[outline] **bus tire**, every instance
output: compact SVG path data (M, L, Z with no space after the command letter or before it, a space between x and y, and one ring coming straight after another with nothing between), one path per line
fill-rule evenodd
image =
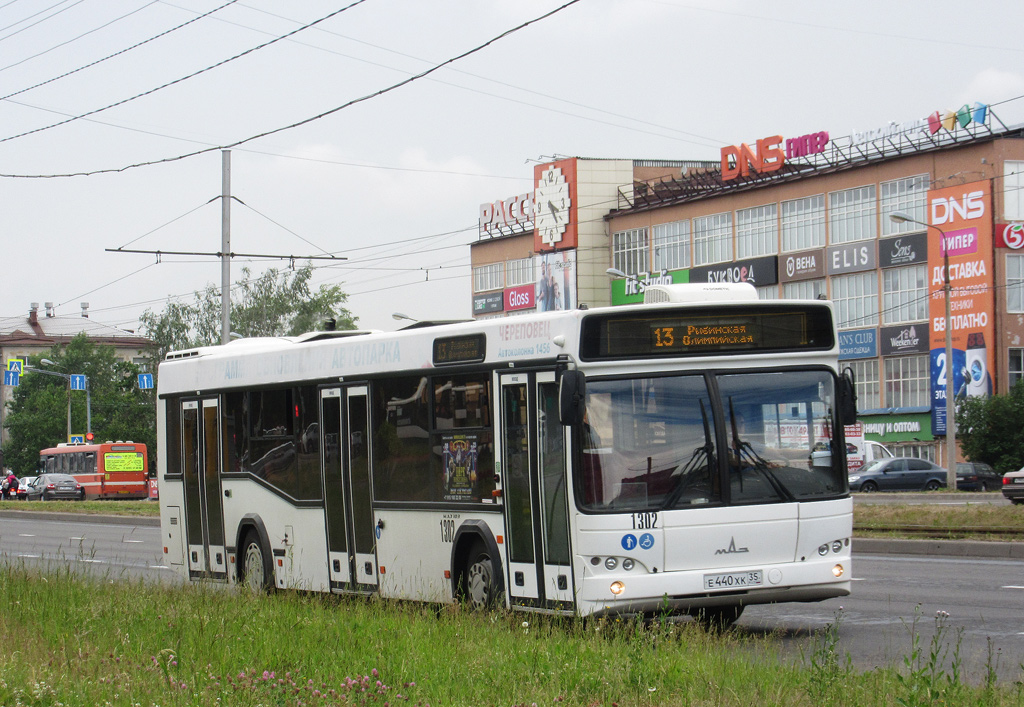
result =
M274 589L273 567L272 558L268 550L263 545L256 530L248 530L245 535L242 545L241 560L239 567L240 575L239 579L240 583L254 593L268 593Z
M478 539L473 544L468 552L464 575L464 597L471 608L475 610L493 609L498 603L498 579L494 574L494 563L484 543Z
M721 632L737 621L744 610L744 605L704 607L688 612L707 632Z

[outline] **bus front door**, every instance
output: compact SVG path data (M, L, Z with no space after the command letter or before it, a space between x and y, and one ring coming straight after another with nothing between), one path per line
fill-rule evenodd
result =
M574 598L569 527L568 500L569 487L566 470L566 445L567 429L560 425L558 411L558 386L553 372L504 374L500 377L503 462L502 467L508 567L506 585L511 605L569 611L574 609Z
M217 397L182 402L181 414L183 475L185 496L185 517L190 578L228 579L220 477L222 459L219 406Z
M369 476L369 451L368 390L366 386L321 388L321 464L326 518L329 572L332 591L376 591L378 583L375 538Z

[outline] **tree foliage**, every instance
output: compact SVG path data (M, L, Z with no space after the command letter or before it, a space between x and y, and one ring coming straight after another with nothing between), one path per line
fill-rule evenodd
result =
M87 397L85 391L70 391L67 379L40 372L45 371L68 374L85 374L88 379L92 429L96 440L130 440L147 444L151 458L155 460L155 398L153 392L138 390L137 375L142 372L138 365L117 358L114 347L96 345L83 333L66 344L54 347L44 355L32 356L4 416L4 427L9 431L9 438L3 449L4 464L20 476L34 473L38 466L40 450L66 441L69 394L71 405L72 433L85 435L87 424ZM41 365L41 359L49 359L54 365Z
M296 270L269 269L255 278L247 267L242 267L242 279L234 286L231 298L231 331L246 337L273 336L292 336L321 329L325 320L334 319L338 330L354 329L357 319L343 306L347 301L347 296L338 285L321 285L314 293L309 286L313 268L308 264ZM219 344L221 340L221 305L220 288L209 283L204 290L195 292L194 303L169 302L162 312L145 311L140 318L143 333L158 344L158 359L162 359L168 351Z
M956 405L957 436L964 456L971 461L986 462L1000 472L1019 469L1024 462L1024 382L1019 380L1006 395L994 395L987 397L968 397Z

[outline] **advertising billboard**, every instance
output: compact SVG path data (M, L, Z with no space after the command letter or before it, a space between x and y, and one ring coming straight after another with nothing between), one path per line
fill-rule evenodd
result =
M943 237L931 230L928 249L932 408L933 434L945 434L946 383L944 263L947 247L951 287L950 306L951 311L953 394L957 399L991 394L993 385L991 371L995 371L994 347L993 238L991 195L988 181L981 181L928 191L928 222L942 231Z

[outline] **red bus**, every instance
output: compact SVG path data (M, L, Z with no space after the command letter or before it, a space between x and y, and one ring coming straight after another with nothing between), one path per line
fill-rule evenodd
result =
M148 454L146 444L119 441L96 444L61 444L56 447L40 450L40 473L65 473L73 476L84 486L86 499L146 499L153 495L150 484Z

